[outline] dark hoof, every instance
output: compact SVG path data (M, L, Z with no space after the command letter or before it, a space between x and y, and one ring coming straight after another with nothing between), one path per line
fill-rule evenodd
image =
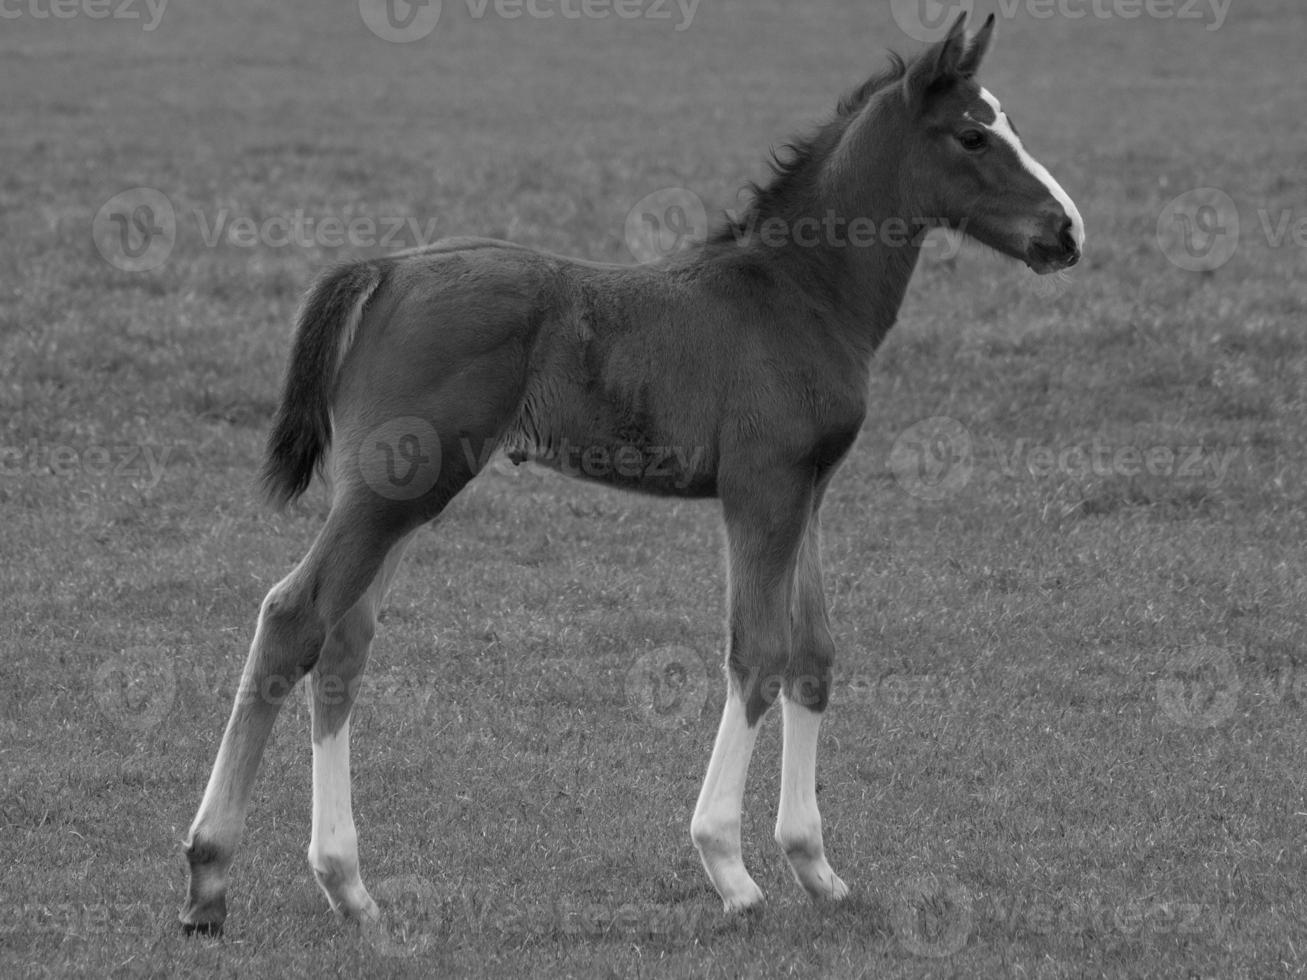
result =
M225 896L220 896L206 902L189 904L180 912L179 917L184 935L189 936L197 935L213 937L222 936L226 915Z
M218 938L222 936L224 928L224 922L202 922L194 923L182 921L182 930L184 935L188 937L197 935L207 937Z

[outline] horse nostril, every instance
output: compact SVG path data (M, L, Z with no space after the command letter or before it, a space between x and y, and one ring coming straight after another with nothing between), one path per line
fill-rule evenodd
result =
M1067 268L1077 264L1081 256L1080 249L1073 232L1074 224L1068 216L1060 227L1058 238L1059 244L1066 256L1065 260Z
M1070 218L1066 218L1062 224L1059 231L1059 243L1068 254L1078 255L1079 250L1073 232L1073 223Z

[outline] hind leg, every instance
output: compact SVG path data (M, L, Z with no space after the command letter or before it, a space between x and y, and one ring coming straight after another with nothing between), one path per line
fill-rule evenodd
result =
M379 910L361 881L357 848L357 835L352 812L350 762L350 716L366 663L379 611L408 539L393 547L371 587L331 631L315 670L310 673L313 768L312 834L307 856L317 881L333 909L348 918L376 919Z
M406 521L357 496L335 503L326 525L303 562L269 592L261 607L258 624L212 773L184 849L190 866L189 897L180 917L186 932L219 933L226 915L225 900L228 868L243 830L248 802L260 759L280 708L300 678L315 665L330 632L367 590L390 550L416 523L411 515Z

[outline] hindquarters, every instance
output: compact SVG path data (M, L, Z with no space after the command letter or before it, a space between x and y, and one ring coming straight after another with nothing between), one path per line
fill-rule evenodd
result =
M485 464L518 411L526 389L531 350L556 304L552 273L541 256L528 250L477 245L463 248L441 248L342 267L324 276L311 290L300 315L282 396L265 463L265 483L274 502L285 503L302 493L331 448L330 474L337 495L352 489L371 494L380 505L413 502L421 511L436 512Z

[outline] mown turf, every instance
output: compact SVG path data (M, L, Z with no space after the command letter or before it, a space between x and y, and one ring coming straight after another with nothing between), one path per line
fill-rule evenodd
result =
M7 975L685 975L1274 977L1305 972L1304 789L1307 755L1303 556L1307 255L1291 235L1276 245L1258 213L1302 219L1302 7L1291 0L1236 5L1218 31L1175 18L1006 18L983 77L1087 217L1088 255L1069 283L1040 280L977 247L923 266L875 367L867 428L825 505L827 580L842 659L819 772L829 854L854 894L837 909L810 906L771 840L779 767L778 725L764 727L746 803L745 854L769 904L749 919L724 918L687 835L721 700L721 538L713 506L641 499L497 462L413 547L394 589L354 724L356 806L365 878L386 907L388 931L361 936L333 920L308 871L309 746L302 698L285 710L256 788L224 940L182 940L174 919L185 889L179 842L199 800L261 597L306 549L326 512L320 488L285 516L268 513L252 490L299 292L331 260L383 248L205 245L202 232L220 217L409 218L437 233L486 235L621 262L626 212L650 191L682 185L716 210L738 207L737 188L765 175L764 150L816 119L893 48L914 50L885 9L833 1L704 3L685 32L661 21L473 19L454 2L426 41L387 45L366 30L355 6L303 3L169 6L155 31L118 20L5 19L0 236L0 615L0 895L0 973ZM139 185L166 193L178 215L177 245L159 270L127 274L104 261L91 239L92 216L112 195ZM1170 199L1203 185L1228 193L1243 223L1238 251L1214 273L1186 272L1168 260L1157 226ZM943 491L911 495L913 440L951 431ZM633 664L680 647L671 689L651 688ZM912 429L943 416L952 429Z

